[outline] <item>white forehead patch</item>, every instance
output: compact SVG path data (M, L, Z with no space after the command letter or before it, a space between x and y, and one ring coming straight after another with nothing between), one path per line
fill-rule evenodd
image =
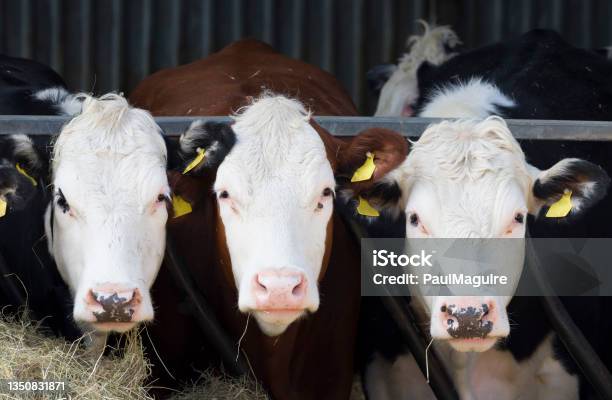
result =
M221 165L217 178L231 179L230 174L246 178L247 190L253 191L257 184L294 181L299 183L286 188L289 190L306 190L318 180L322 178L333 182L333 175L323 142L316 131L309 123L310 115L299 101L280 96L265 95L240 111L234 118L235 122L232 127L236 135L236 144Z
M513 176L520 180L530 180L527 164L522 149L509 130L505 121L501 118L493 116L480 121L472 120L445 121L429 126L417 142L412 142L411 151L401 169L409 169L409 173L413 175L435 178L445 178L455 180L467 179L472 180L477 180L487 173L492 172L507 176Z
M148 112L130 107L125 98L116 94L108 94L97 99L90 96L84 96L83 111L63 128L54 145L52 160L53 181L57 185L70 185L72 197L87 192L106 196L116 196L117 201L130 197L138 200L152 196L152 191L158 191L166 181L165 172L167 155L165 145L158 126Z

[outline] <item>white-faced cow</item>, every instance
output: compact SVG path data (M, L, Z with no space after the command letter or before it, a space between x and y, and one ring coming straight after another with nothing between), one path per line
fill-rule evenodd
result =
M357 194L382 207L398 207L406 216L406 235L408 242L414 238L523 238L526 232L527 214L535 215L555 202L569 189L573 194L573 217L586 211L606 194L610 178L603 169L582 159L562 159L546 170L540 170L527 163L524 154L503 120L497 116L481 120L446 121L430 126L413 145L405 162L375 183L357 188ZM537 347L528 362L522 363L513 358L510 353L492 347L511 334L511 317L506 310L512 296L463 297L423 296L417 293L411 304L420 322L429 327L429 334L440 351L462 398L486 398L489 391L495 391L496 398L509 399L525 396L529 398L554 398L561 390L573 399L578 395L577 378L566 371L556 356L549 337ZM401 393L401 399L424 391L424 379L410 355L398 357L397 352L389 360L379 352L374 354L365 373L367 390L371 398L397 398L393 393ZM524 265L520 257L510 273L518 277ZM470 308L477 311L471 314L461 312ZM461 329L471 324L478 329ZM373 327L368 334L373 334L377 328ZM527 325L518 329L530 329Z
M170 220L169 235L222 325L248 359L256 377L261 380L275 399L347 399L352 384L354 354L359 306L359 248L335 208L335 174L353 170L367 151L376 151L380 172L401 163L407 151L407 143L400 135L384 130L365 131L351 141L337 140L314 122L311 115L356 115L356 110L349 97L332 76L316 67L285 57L259 41L245 40L233 44L208 58L180 67L159 72L142 82L131 96L133 102L157 115L232 115L232 124L196 123L180 138L181 170L195 161L197 165L185 174L172 173L171 180L173 191L191 204L192 213ZM183 304L180 292L164 274L164 268L154 287L154 295L159 299L158 322L150 329L166 364L175 374L193 363L203 363L201 348L210 348L203 340L185 307L171 304ZM164 338L163 328L170 326L176 327L171 337Z
M149 290L154 281L163 258L165 245L165 226L168 215L167 206L171 195L166 175L166 148L158 126L148 112L130 107L124 98L113 93L98 98L84 96L82 113L65 125L54 143L51 166L53 198L46 213L45 227L50 251L63 278L71 289L74 301L73 317L75 321L88 330L103 332L128 330L140 322L153 320L154 312Z
M575 202L580 207L575 213L584 217L565 224L555 218L553 222L535 219L530 228L532 236L611 236L609 207L594 206L599 201L606 206L607 172L593 164L573 158L563 160L550 167L565 155L577 154L602 164L608 163L605 144L522 143L532 164L547 170L537 179L538 169L527 167L520 149L501 121L489 118L481 122L447 122L431 128L415 145L415 158L409 156L406 165L414 163L425 154L426 143L435 143L428 149L441 148L449 149L443 158L428 154L427 170L434 171L464 157L465 143L474 143L473 154L463 160L490 165L489 153L481 151L487 147L492 150L503 172L513 177L511 185L492 190L490 177L478 178L475 188L463 181L462 191L457 186L418 185L420 171L406 199L406 236L424 231L434 235L491 237L507 232L523 235L526 211L537 214L537 204L528 203L529 196L558 198L563 191L579 184L581 193ZM511 118L612 120L612 63L597 54L569 46L555 32L535 30L509 42L499 43L459 54L438 65L423 63L416 73L418 97L403 104L414 108L416 116L448 118L485 118L493 114ZM481 351L489 348L501 337L510 336L493 349L478 354L454 352L449 367L462 398L477 398L492 389L500 398L556 398L560 392L568 398L576 398L589 389L586 385L580 385L576 367L557 337L553 335L539 301L517 297L508 306L507 299L493 299L497 307L478 314L494 323L487 339L462 343L450 339L455 350ZM375 350L377 345L370 341L369 372L373 390L383 391L394 384L384 381L384 376L393 376L404 368L416 372L416 366L409 356L397 357L403 351L398 341L392 350L388 339L385 351ZM606 299L579 299L565 298L564 302L597 351L605 355L606 342L600 340L599 332L610 324L597 312L605 309ZM431 320L431 333L434 338L449 339L443 320L446 299L438 298L425 307ZM502 192L508 209L493 216L489 212ZM414 374L422 384L402 391L404 396L423 390L431 395L421 375ZM473 206L461 206L459 192L469 196ZM398 96L402 89L388 81L387 91ZM460 224L453 224L446 216L454 211ZM522 158L524 166L518 168L507 163ZM472 306L491 303L474 298ZM442 208L432 220L432 207ZM477 215L472 213L476 205L480 207ZM478 224L478 229L470 228L470 223ZM584 213L592 205L596 210ZM504 315L507 304L510 316Z

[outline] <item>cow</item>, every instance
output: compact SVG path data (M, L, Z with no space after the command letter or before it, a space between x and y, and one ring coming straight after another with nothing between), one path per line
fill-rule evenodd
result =
M331 75L315 67L279 54L266 44L252 40L241 40L206 58L187 65L161 71L144 80L131 95L131 102L158 115L230 115L234 121L228 124L195 122L179 139L179 170L170 174L173 192L191 204L192 212L169 221L169 236L221 324L237 347L236 353L243 351L255 375L275 399L348 399L353 379L354 350L359 309L359 248L335 207L336 175L351 174L365 160L367 152L375 151L379 173L399 164L407 153L407 142L398 134L381 128L363 132L350 141L337 140L314 121L312 115L356 115L356 110L348 95ZM179 289L174 286L165 266L153 289L159 305L156 322L150 328L156 346L169 369L176 374L185 374L202 363L202 337L183 303ZM166 326L174 326L173 334L164 336Z
M16 135L0 136L0 257L3 270L0 280L0 304L5 312L20 313L27 309L28 317L35 320L53 333L75 339L80 335L70 317L71 302L69 293L53 263L44 243L43 215L49 196L47 188L47 155L42 141L35 143L26 135ZM80 100L69 92L60 76L50 68L35 61L0 55L0 114L21 115L72 115L80 110Z
M130 106L123 96L111 93L98 98L82 93L82 111L64 126L54 141L50 164L52 196L45 213L45 229L48 247L61 276L70 288L73 301L72 317L84 332L92 332L93 349L104 343L109 332L124 332L139 324L153 319L154 311L149 289L155 279L163 258L165 246L165 229L170 203L170 189L166 174L167 150L159 127L148 112Z
M462 43L454 31L448 26L431 26L420 19L419 24L423 27L423 35L411 35L407 41L407 51L400 59L397 65L391 64L384 64L376 66L367 72L368 87L379 97L374 116L400 116L409 117L414 116L416 103L420 97L417 75L420 65L427 64L437 66L457 55Z
M455 55L439 65L422 63L417 72L418 97L408 99L415 116L468 119L431 126L416 143L402 168L416 168L412 162L425 154L430 161L417 170L443 171L455 160L471 158L462 144L473 143L475 152L479 144L490 143L496 154L494 158L473 155L473 161L488 164L509 151L524 159L523 151L539 155L527 168L529 185L522 195L560 197L559 190L571 189L570 181L577 176L590 182L595 190L589 191L586 199L579 197L575 202L581 206L566 224L546 218L532 218L529 231L534 236L580 236L593 237L610 236L609 222L608 172L592 163L573 157L557 161L565 155L579 154L604 165L607 161L605 146L579 142L568 149L563 143L523 143L522 151L499 116L510 118L612 120L610 74L612 66L606 59L589 51L571 47L552 31L535 30L515 39ZM484 339L459 345L437 318L449 312L443 297L428 303L413 298L412 303L420 322L430 322L430 337L443 340L444 345L434 342L441 350L461 398L480 398L494 390L498 398L558 398L559 393L571 399L589 395L589 390L558 338L553 334L539 302L520 297L503 300L492 314L490 303L483 302L477 317L492 322L492 329ZM386 338L384 347L366 339L364 377L371 398L397 398L419 395L427 399L433 395L418 372L413 358L402 346L396 332L383 332L370 324L367 334ZM444 196L436 179L429 189L419 189L419 176L415 178L405 171L403 178L395 181L402 189L401 205L406 213L406 237L423 230L428 235L439 235L441 217L430 221L413 207L423 207L429 213L426 203L434 204L433 197L444 203L443 215L457 211L458 199L470 195L479 198L488 190L487 178L479 180L477 189L464 182L464 189L456 191L449 185ZM610 330L610 324L597 313L608 308L606 299L563 298L564 303L600 355L609 358L608 346L600 334ZM453 237L495 237L500 233L484 231L494 220L490 214L480 210L480 228L469 231L453 228L453 223L447 219L443 234ZM510 221L522 236L525 232L526 213L543 217L536 204L531 204ZM436 156L446 140L455 148L440 158ZM401 375L415 378L403 386L395 386ZM459 307L479 306L471 300L458 299ZM380 308L372 307L371 317L384 320ZM506 320L508 313L518 326L511 329ZM468 219L474 207L461 207ZM546 188L546 181L560 184L556 189ZM428 142L432 145L430 154L424 151ZM502 343L497 339L511 333ZM540 204L545 211L550 201ZM491 132L479 139L479 132ZM499 143L499 132L505 139ZM537 178L542 169L546 175ZM505 150L499 149L495 142L503 146ZM393 396L392 386L398 390Z
M406 215L406 236L409 243L412 238L523 238L526 232L527 214L535 215L558 200L567 189L572 190L574 206L572 218L576 217L605 196L610 179L603 169L585 160L570 158L564 159L546 170L540 170L527 163L519 145L502 119L494 116L481 120L447 121L431 125L413 145L404 163L368 188L361 188L354 194L364 197L379 207L396 207ZM499 398L513 398L530 393L519 391L524 387L538 391L540 398L557 394L561 387L569 394L578 395L577 378L564 369L552 350L552 338L545 336L533 355L535 360L524 367L507 352L493 347L510 334L510 317L506 310L512 296L465 297L423 296L417 292L411 303L419 322L429 326L429 334L451 372L461 398L481 398L490 390L495 390ZM424 378L419 374L401 374L404 384L397 386L398 371L418 371L410 355L398 356L397 352L386 359L380 351L373 353L365 373L366 390L371 398L394 398L389 391L403 388L406 399L423 389ZM471 317L454 311L475 309L478 329L460 329L472 322ZM381 383L382 371L387 371L387 377L397 376L393 383ZM521 257L514 267L513 275L520 276L523 265ZM548 385L537 381L538 377L547 377L541 382L549 382L549 374L553 382ZM372 334L378 328L372 327L366 334ZM507 345L511 347L513 339L511 335ZM379 201L378 196L383 196L384 202ZM396 367L396 374L390 373Z
M46 65L30 60L0 55L0 115L57 115L72 116L79 112L81 103L78 97L68 91L67 86L59 75Z

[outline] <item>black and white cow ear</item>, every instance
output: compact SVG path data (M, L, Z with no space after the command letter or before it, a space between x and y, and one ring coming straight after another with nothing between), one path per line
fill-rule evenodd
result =
M205 122L199 120L193 122L187 131L180 136L179 143L179 147L178 152L181 163L180 167L183 174L196 175L204 172L205 170L218 167L235 144L236 140L236 136L231 126L227 123Z
M535 179L532 188L532 194L529 206L529 212L534 215L542 214L548 218L563 218L573 216L578 216L601 200L606 196L610 182L610 177L604 169L590 162L575 158L569 158L560 161L551 168L543 171L538 170L533 174Z
M25 177L32 181L37 182L42 176L45 171L45 161L30 138L25 135L20 134L18 135L10 135L2 144L0 152L0 158L10 161L17 170Z
M0 218L9 213L25 209L37 192L37 190L42 184L41 180L43 172L46 170L44 166L44 161L36 149L30 138L24 135L10 135L12 136L0 137Z
M370 217L375 217L379 215L379 211L386 211L395 216L399 215L402 192L398 181L396 178L398 167L405 161L409 147L407 140L400 134L391 130L380 128L373 128L363 131L358 135L340 152L336 174L341 199L353 204L357 214Z

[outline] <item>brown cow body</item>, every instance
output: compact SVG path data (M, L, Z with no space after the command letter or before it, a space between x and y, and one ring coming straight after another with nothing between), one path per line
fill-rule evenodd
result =
M217 172L213 170L200 178L175 174L171 178L173 189L192 203L193 211L190 215L169 221L169 232L181 257L191 270L201 291L213 307L217 317L238 348L238 343L244 332L240 346L255 374L275 399L345 399L349 396L353 375L353 357L357 328L360 283L359 262L359 245L352 237L336 212L329 221L326 253L319 283L321 302L318 311L295 322L279 337L269 337L262 333L257 324L237 310L237 292L216 199L211 190ZM250 102L249 97L258 97L266 90L300 100L316 115L356 115L356 110L349 97L331 75L313 66L285 57L261 42L246 40L238 42L207 58L184 66L161 71L144 80L130 97L134 105L147 109L155 115L228 115ZM172 279L164 266L152 291L157 306L155 323L149 328L153 334L155 344L165 363L173 372L186 372L194 366L202 366L197 358L206 357L199 349L207 346L192 319L182 309L180 291L171 283ZM335 155L344 144L314 124L324 142L332 167L336 165Z
M300 61L289 58L277 52L266 44L253 40L246 39L233 43L219 52L189 64L157 72L140 83L129 98L136 106L149 110L156 116L226 116L248 103L247 97L257 97L266 89L301 101L317 115L356 116L357 111L349 96L332 75L316 67Z

